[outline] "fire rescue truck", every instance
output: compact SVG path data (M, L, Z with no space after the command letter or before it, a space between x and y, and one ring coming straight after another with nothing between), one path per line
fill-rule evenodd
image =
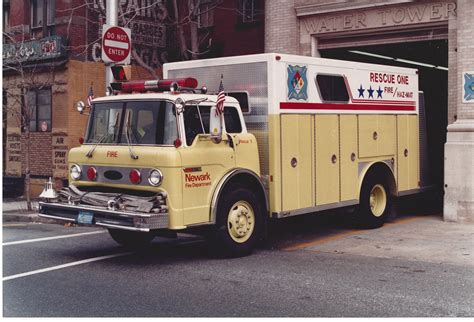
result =
M392 208L392 201L395 197L419 192L424 186L425 171L420 161L426 154L423 119L420 115L417 70L371 64L272 53L165 64L163 80L115 82L109 96L93 99L84 144L69 151L69 186L56 192L48 182L42 195L39 216L107 228L114 240L126 246L140 246L167 232L190 231L205 232L215 249L227 255L244 255L250 252L264 233L268 220L350 206L355 207L360 223L369 228L382 226ZM208 93L206 89L219 89L221 81L226 95L223 110L216 109L217 93Z

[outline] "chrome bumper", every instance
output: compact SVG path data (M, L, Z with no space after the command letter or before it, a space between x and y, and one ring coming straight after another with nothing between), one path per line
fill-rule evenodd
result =
M104 227L136 231L147 232L154 229L163 229L168 228L169 222L169 218L168 213L139 213L124 211L111 210L93 206L85 205L71 205L63 203L53 203L39 202L39 216L47 218L72 222L79 224L78 219L79 212L88 212L93 214L93 219L91 224Z

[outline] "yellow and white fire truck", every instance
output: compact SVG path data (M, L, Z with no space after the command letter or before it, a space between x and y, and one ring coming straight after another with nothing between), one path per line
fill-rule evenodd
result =
M40 204L40 216L83 224L105 226L115 240L124 245L141 245L166 232L187 231L204 231L218 251L231 255L249 254L261 237L270 218L279 218L350 206L355 207L361 224L371 228L382 226L391 210L393 197L419 192L423 187L424 168L419 166L425 150L423 142L424 130L420 131L418 80L417 70L412 69L281 54L260 54L165 64L163 80L114 83L111 95L93 100L84 144L69 151L69 187L56 192L48 185L42 195L44 200ZM222 81L225 94L223 108L216 107L217 93L208 93L206 88L218 90Z

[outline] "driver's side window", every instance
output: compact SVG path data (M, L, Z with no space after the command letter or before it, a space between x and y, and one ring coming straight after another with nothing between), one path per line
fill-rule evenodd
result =
M189 147L193 142L196 136L199 134L209 133L209 128L210 116L209 118L210 110L210 106L198 106L195 105L191 106L186 106L184 113L184 122L185 126L186 142Z

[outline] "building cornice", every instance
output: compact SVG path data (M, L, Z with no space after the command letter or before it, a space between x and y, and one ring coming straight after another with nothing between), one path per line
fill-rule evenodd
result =
M376 8L402 4L412 4L417 2L414 0L367 0L355 2L347 2L347 0L338 0L336 1L325 1L317 4L303 5L295 5L296 16L301 17L311 15L326 14L336 12L340 13L345 11L365 9L372 9Z

